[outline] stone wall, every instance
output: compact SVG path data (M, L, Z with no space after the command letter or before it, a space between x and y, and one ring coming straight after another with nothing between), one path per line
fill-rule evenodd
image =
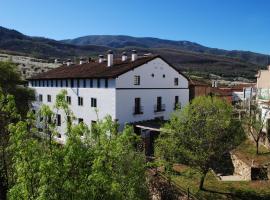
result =
M237 175L242 177L244 181L245 180L251 180L251 166L239 159L236 155L231 153L231 157L234 168L234 175Z

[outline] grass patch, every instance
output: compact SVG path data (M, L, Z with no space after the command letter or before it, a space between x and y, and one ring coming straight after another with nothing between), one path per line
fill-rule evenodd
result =
M255 145L252 141L248 140L246 140L246 141L239 145L233 152L236 156L248 164L252 164L252 160L255 165L263 165L270 162L270 151L260 144L259 149L260 154L258 155L256 155L256 149Z
M256 200L258 199L263 200L270 199L270 181L255 181L227 182L223 182L218 180L212 172L209 172L206 177L204 186L205 190L201 191L199 190L200 174L198 170L183 165L179 165L174 169L179 173L176 175L172 175L172 180L178 185L185 190L190 189L191 193L198 197L200 199L234 199L232 200L249 199Z

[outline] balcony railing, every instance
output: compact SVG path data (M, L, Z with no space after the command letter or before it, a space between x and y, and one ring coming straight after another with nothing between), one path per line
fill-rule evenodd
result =
M141 106L136 106L134 107L133 108L133 114L136 115L143 114L143 107Z
M165 111L165 104L158 104L154 105L154 112L161 112Z

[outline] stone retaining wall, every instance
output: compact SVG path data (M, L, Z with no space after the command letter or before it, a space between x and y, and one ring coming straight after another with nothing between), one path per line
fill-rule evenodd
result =
M236 155L231 153L231 157L234 168L234 175L237 175L242 177L244 181L245 180L251 180L251 166L239 159Z

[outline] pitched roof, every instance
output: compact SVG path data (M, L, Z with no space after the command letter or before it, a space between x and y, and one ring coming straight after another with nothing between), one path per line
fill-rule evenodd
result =
M114 60L113 66L109 67L107 67L107 62L97 63L99 62L94 62L86 63L79 65L69 65L71 66L64 65L46 72L39 74L28 79L28 80L47 79L61 79L84 78L115 78L120 75L125 73L133 69L149 62L156 58L160 58L186 78L189 79L172 65L158 55L153 55L155 56L140 57L136 60L132 62L133 61L127 60L128 61Z
M189 84L193 86L200 86L211 87L211 85L204 82L192 79L190 79Z

